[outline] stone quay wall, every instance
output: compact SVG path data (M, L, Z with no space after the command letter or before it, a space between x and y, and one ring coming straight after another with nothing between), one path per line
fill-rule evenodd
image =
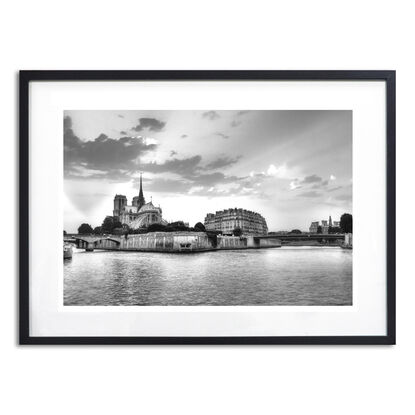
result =
M165 232L153 232L155 233L129 235L118 237L120 242L118 245L110 240L104 240L96 245L96 249L109 249L133 251L150 251L169 252L192 251L198 251L213 250L214 248L211 242L206 234L202 232L182 232L184 233L177 232L173 233Z
M243 237L217 235L217 237L209 237L205 232L155 232L146 234L137 234L121 236L108 236L87 244L91 250L96 249L112 250L133 251L172 252L197 252L214 250L262 248L273 247L280 247L282 243L277 239L261 239L254 236L241 236ZM81 247L88 248L85 246L81 243Z

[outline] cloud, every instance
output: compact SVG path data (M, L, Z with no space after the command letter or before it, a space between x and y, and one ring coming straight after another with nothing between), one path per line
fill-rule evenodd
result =
M213 172L215 173L201 174L196 174L187 177L193 182L194 185L201 186L212 186L216 184L223 184L237 181L240 179L235 176L227 176L220 172Z
M149 131L155 132L159 132L163 129L166 124L166 123L161 121L154 118L140 118L139 120L139 124L132 128L133 131L139 132L145 130L145 129Z
M220 132L216 132L218 133L215 133L215 135L220 137L224 139L229 139L230 137L230 136Z
M327 192L333 192L338 190L344 187L342 186L338 186L331 188L327 189Z
M320 197L322 194L318 192L314 191L308 191L300 194L300 196L309 198L313 198Z
M194 174L200 167L200 163L203 158L199 155L183 159L179 159L175 158L167 161L163 163L153 163L141 164L140 167L143 171L146 171L154 173L162 173L169 172L181 175L187 175Z
M104 134L101 134L93 140L87 141L83 141L73 133L71 117L64 117L64 163L65 175L76 177L87 177L94 176L98 174L101 178L106 176L110 177L118 177L123 172L130 170L136 170L139 157L150 151L155 150L157 145L152 143L148 143L141 137L122 137L118 139L113 139Z
M145 183L145 188L151 191L169 193L173 194L177 193L181 194L185 193L204 196L205 195L211 196L229 194L230 189L225 189L222 187L230 184L237 183L240 179L235 176L227 176L220 172L216 172L212 173L194 173L188 174L177 179L165 178L160 178L156 177ZM135 182L136 186L138 186L138 180L136 177ZM238 190L236 186L233 190L234 191Z
M267 169L261 172L257 172L253 171L250 172L250 177L261 177L265 178L274 177L281 179L286 179L290 178L290 175L292 177L286 164L285 163L278 166L273 165L275 164L270 164ZM294 180L297 181L297 179Z
M207 112L203 112L202 115L203 118L206 118L212 121L218 118L220 118L220 115L215 111L205 111Z
M154 178L145 184L145 189L151 191L155 192L172 193L187 193L193 186L191 182L181 180L177 180L160 178ZM138 179L136 184L138 187Z
M343 195L339 195L334 198L339 201L351 202L352 200L352 195L350 194L341 194Z
M171 149L170 154L171 157L178 154L176 151L172 150Z
M302 188L302 186L298 180L297 179L295 180L290 182L289 186L290 188L290 190L295 190L301 188Z
M310 183L321 182L322 180L323 179L315 174L312 175L308 176L306 176L301 182L301 183L306 184Z
M332 181L336 180L336 176L332 175L330 175L330 180Z
M189 136L186 134L182 134L180 138L183 138L181 139L186 138Z
M120 118L124 118L124 116L120 114L116 115Z
M278 169L274 164L270 164L266 172L268 176L284 176L285 174L286 166L284 165L278 167Z
M124 131L120 131L120 134L123 135L127 135L127 132Z
M210 170L221 169L229 167L234 164L237 163L241 156L234 158L223 156L224 157L220 157L213 161L207 164L205 167L206 170Z
M231 124L230 124L232 128L238 127L238 126L242 124L242 122L239 118L249 113L251 111L245 110L240 110L242 111L237 111L236 116L237 117L233 120L232 120Z
M290 190L295 190L311 184L315 184L310 188L314 189L318 189L323 187L327 185L328 181L327 180L323 181L323 179L319 176L315 174L304 177L303 179L296 179L290 182Z
M313 189L319 189L323 188L327 186L329 182L328 180L323 180L325 181L318 182L311 187Z

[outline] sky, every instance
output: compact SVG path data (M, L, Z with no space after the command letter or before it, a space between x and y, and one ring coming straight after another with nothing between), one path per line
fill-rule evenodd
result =
M121 194L127 196L129 205L139 191L139 176L143 173L143 188L145 199L162 208L163 218L169 221L183 220L191 225L203 221L207 213L235 207L256 211L265 217L270 231L298 229L307 230L311 222L327 219L339 220L342 213L352 213L352 111L344 110L289 110L217 111L208 109L204 111L169 111L73 110L64 112L64 230L75 233L81 223L89 223L92 227L99 226L107 215L112 215L114 195Z

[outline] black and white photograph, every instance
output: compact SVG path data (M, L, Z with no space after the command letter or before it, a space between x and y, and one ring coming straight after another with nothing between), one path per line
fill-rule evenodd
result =
M65 110L63 114L64 213L63 218L63 307L80 306L353 306L353 187L352 172L353 110L218 110L208 108L204 110Z

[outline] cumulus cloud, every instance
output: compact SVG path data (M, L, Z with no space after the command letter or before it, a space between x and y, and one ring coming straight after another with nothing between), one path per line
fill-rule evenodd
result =
M288 170L286 165L284 164L281 165L277 167L273 164L270 164L266 172L267 175L281 178L286 178L287 176Z
M328 185L329 181L327 180L323 180L323 181L315 183L311 188L314 189L319 189L324 188Z
M304 184L319 182L323 181L321 180L323 179L315 174L312 175L308 176L306 176L301 182Z
M101 134L93 140L87 141L83 141L73 133L71 117L64 117L64 167L66 175L77 176L82 176L81 171L91 171L90 176L101 173L92 171L98 171L103 172L109 177L113 176L116 177L121 171L132 170L136 170L139 157L150 151L155 150L157 145L153 143L148 143L141 137L130 137L126 136L118 139L113 139L104 134Z
M207 111L202 113L202 117L211 120L211 121L221 117L220 116L219 113L215 111Z
M290 182L289 186L290 190L295 190L301 188L302 186L298 180L297 179L295 180Z
M257 172L253 171L250 172L250 177L261 177L265 178L274 177L281 179L285 179L289 178L290 174L289 170L286 164L282 164L278 166L273 165L275 164L270 164L267 169L261 172Z
M153 132L159 132L165 127L166 123L161 121L154 118L140 118L139 120L139 124L132 128L133 131L139 132L145 130L147 130Z
M311 185L312 190L313 189L318 189L323 187L327 185L328 181L323 179L319 176L315 174L314 174L307 176L302 179L297 179L297 178L290 182L290 190L295 190L301 188L305 186L307 187Z

